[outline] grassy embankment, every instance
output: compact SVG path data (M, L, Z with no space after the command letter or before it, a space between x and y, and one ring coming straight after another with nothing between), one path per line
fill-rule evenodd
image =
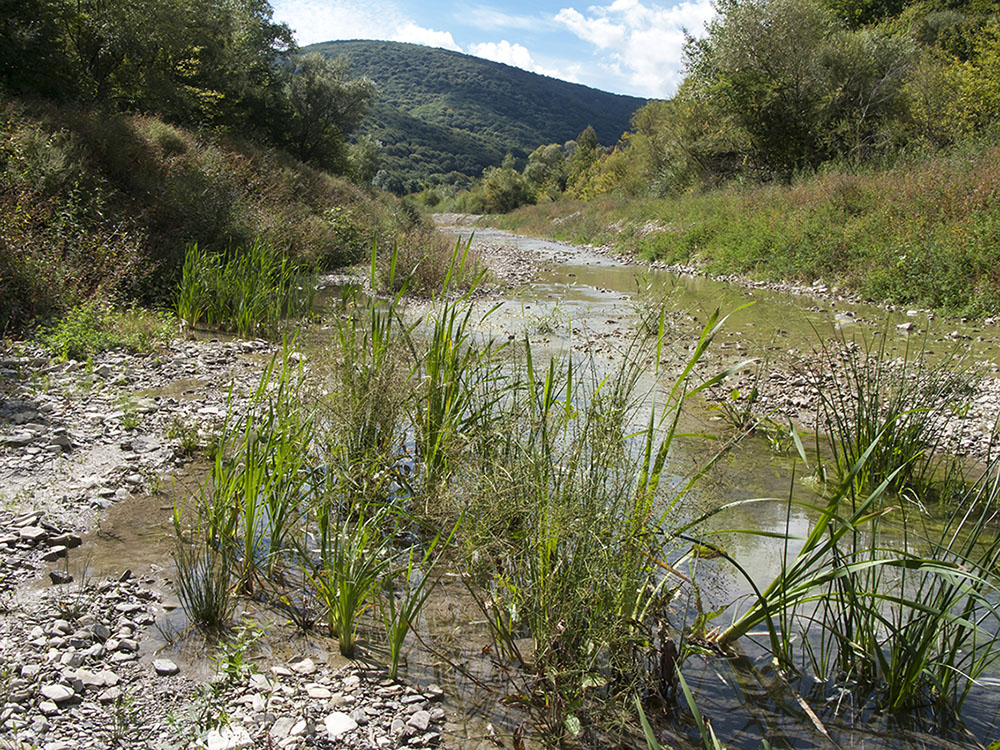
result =
M427 233L418 219L393 197L364 191L343 179L309 167L277 150L262 148L235 137L185 130L150 116L106 114L81 107L7 101L0 104L0 335L18 335L40 322L57 320L79 305L173 307L187 248L192 245L230 260L252 247L314 269L341 266L364 257L374 238L388 246L397 238Z
M568 241L603 245L650 260L695 265L711 274L737 274L768 281L823 282L879 303L924 307L956 315L989 316L1000 310L1000 150L994 147L939 156L881 171L822 174L787 185L733 186L661 199L600 198L587 202L558 201L523 208L496 221L506 229Z

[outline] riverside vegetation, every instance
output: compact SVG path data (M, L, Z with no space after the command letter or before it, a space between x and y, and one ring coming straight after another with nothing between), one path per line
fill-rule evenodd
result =
M732 672L734 685L765 684L793 709L807 741L849 731L843 725L925 727L969 741L966 707L997 660L998 470L994 459L975 469L942 454L942 411L964 409L970 377L958 366L907 361L912 379L883 364L878 343L832 354L816 377L825 386L814 441L770 420L771 444L791 447L797 468L785 498L749 498L691 512L687 502L729 449L763 418L736 408L731 442L687 434L685 411L736 369L705 374L705 356L726 320L711 314L676 373L663 371L666 319L652 311L619 366L542 355L527 342L485 340L478 324L491 313L471 301L481 273L467 246L446 253L412 205L372 189L373 142L347 143L376 93L370 81L350 78L346 64L298 54L288 29L272 21L268 3L164 0L89 5L34 0L14 5L0 22L0 86L0 310L3 335L32 333L61 358L87 358L106 348L152 349L178 324L284 341L247 400L231 396L222 426L205 450L211 462L204 483L174 514L178 595L191 623L230 643L226 672L244 674L245 637L231 634L243 605L268 606L302 630L326 633L346 657L381 657L399 677L416 642L428 639L425 608L451 577L473 601L495 679L488 686L512 709L514 745L530 736L549 746L720 743L701 693L687 682L699 662ZM997 56L996 10L989 2L725 1L706 38L688 45L688 76L674 100L651 103L634 116L634 130L609 152L587 128L570 143L541 145L520 171L513 155L466 195L433 188L419 196L424 205L499 212L540 200L510 221L711 269L808 280L827 275L871 297L981 314L995 311ZM316 273L369 259L367 288L349 285L328 324L329 345L319 353L299 351L314 330L294 331L309 309ZM758 580L726 543L740 534L770 539L781 562L773 581ZM703 595L721 567L751 593L719 609L705 609ZM731 527L742 509L784 502L784 528ZM692 441L703 455L694 469L681 469L673 458ZM800 539L790 529L799 509L812 520ZM407 303L414 291L432 300L419 315ZM203 449L197 434L182 438L188 452ZM123 430L140 417L123 407Z
M997 173L1000 112L1000 21L995 4L974 0L749 0L722 3L702 36L687 40L684 80L670 100L650 102L634 114L631 127L614 148L579 149L584 140L538 146L525 164L512 160L487 172L471 190L458 193L431 186L418 197L433 210L507 215L494 220L503 227L540 236L605 246L626 254L714 274L736 274L766 281L818 282L874 301L984 318L1000 311L995 265L1000 223Z
M682 430L684 406L740 367L705 375L700 364L726 317L712 314L671 385L649 389L644 376L657 374L666 327L663 315L610 371L561 357L539 362L529 343L484 341L473 324L485 313L452 287L462 276L473 290L468 245L452 254L431 309L415 319L406 312L406 280L397 280L396 253L382 266L373 250L369 284L395 290L388 296L363 296L350 287L335 312L330 346L302 360L290 339L274 358L246 408L231 408L217 444L210 476L188 510L177 510L179 591L192 622L217 631L231 627L239 599L250 598L274 607L304 629L320 629L336 639L343 654L384 653L395 676L443 571L458 572L480 611L506 701L525 717L514 737L535 736L548 745L681 741L688 730L669 716L679 686L707 746L722 746L682 675L689 658L709 653L749 679L759 671L744 654L769 653L782 689L815 708L816 726L842 715L858 721L868 710L960 723L963 703L1000 654L996 607L998 473L991 461L978 478L935 450L941 435L934 411L961 406L970 376L955 364L887 369L877 347L849 346L829 373L847 371L825 402L813 454L793 431L788 442L822 489L820 504L792 483L786 503L814 513L807 538L776 534L784 563L773 582L759 582L722 546L726 534L776 535L756 529L714 531L733 510L779 499L747 498L691 516L683 502L731 445L725 442L695 468L680 475L671 460L676 444L693 438ZM731 624L710 630L723 611L701 611L699 559L720 557L754 593L729 609Z

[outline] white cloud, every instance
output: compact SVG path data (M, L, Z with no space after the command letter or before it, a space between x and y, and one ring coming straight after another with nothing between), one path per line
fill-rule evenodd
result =
M287 23L293 29L298 44L303 45L332 40L351 39L380 39L409 42L461 51L450 32L431 29L420 26L408 18L404 12L391 0L382 0L377 3L355 0L275 0L273 4L275 20Z
M460 16L455 17L463 24L489 31L494 31L498 29L513 29L535 31L556 26L549 17L540 15L536 16L519 14L513 14L484 5L480 5L461 9Z
M572 33L602 49L620 45L624 40L626 31L623 26L612 23L609 19L601 17L586 18L578 11L572 8L566 8L559 11L555 19L565 25Z
M396 28L403 14L393 5L386 3L376 8L370 3L354 0L342 1L334 3L323 0L275 0L273 4L275 20L286 23L291 27L299 44L304 45L337 39L360 39L385 38L386 30Z
M571 66L562 70L546 67L536 62L527 48L520 44L502 40L498 43L492 42L476 43L469 45L468 53L486 59L520 68L527 71L549 76L572 82L578 82L577 75L581 66Z
M461 52L461 48L455 41L451 33L447 31L439 31L422 27L411 21L407 21L396 28L390 41L409 42L434 47L438 47Z
M706 22L715 15L711 0L689 0L667 7L638 0L614 0L610 5L589 7L586 16L574 8L563 8L554 18L578 37L592 44L605 56L600 63L606 70L623 72L633 90L646 96L657 97L670 96L682 78L684 29L698 36L702 33Z

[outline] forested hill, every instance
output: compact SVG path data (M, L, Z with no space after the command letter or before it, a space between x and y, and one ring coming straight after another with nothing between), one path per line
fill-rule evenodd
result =
M318 52L331 57L344 56L351 61L351 75L370 77L378 87L378 100L361 129L383 143L383 168L402 179L411 191L419 183L456 181L457 174L479 176L485 167L499 164L508 151L521 160L539 145L570 140L591 124L602 144L613 145L630 124L630 117L645 100L601 91L464 54L412 44L377 41L334 41L307 46L302 52Z

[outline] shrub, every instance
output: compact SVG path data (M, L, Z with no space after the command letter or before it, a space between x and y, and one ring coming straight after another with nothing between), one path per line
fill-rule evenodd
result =
M168 313L159 313L136 309L124 311L116 310L107 303L96 298L71 309L67 315L42 331L39 337L40 343L56 355L69 359L83 360L107 350L121 348L133 352L149 352L169 340L175 329L174 317Z

